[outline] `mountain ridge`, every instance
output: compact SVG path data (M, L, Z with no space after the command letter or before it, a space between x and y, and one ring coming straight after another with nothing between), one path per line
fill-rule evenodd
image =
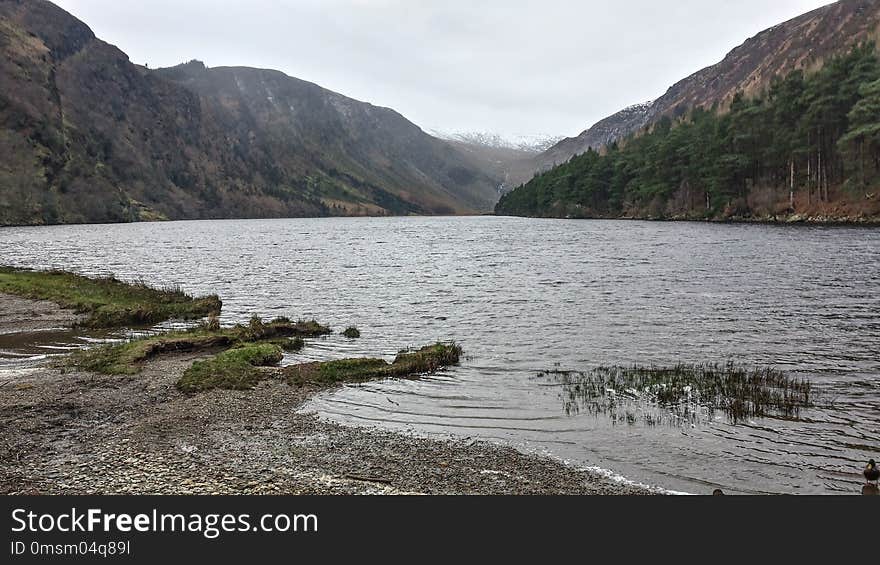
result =
M738 92L723 111L714 104L710 110L698 106L682 115L664 116L639 135L599 152L591 149L546 172L502 196L495 213L550 217L789 221L868 223L880 222L880 204L877 189L880 184L880 56L875 42L868 40L826 60L817 70L806 72L799 67L774 80L769 89L750 96Z
M86 24L47 0L1 0L0 11L0 152L8 156L0 170L0 225L242 217L477 213L489 210L497 198L498 180L484 173L452 145L432 137L391 109L360 102L278 71L240 67L208 68L197 62L154 71L132 63L120 49L97 38ZM274 104L265 88L278 93Z
M696 107L710 108L714 105L721 107L728 105L738 91L753 96L768 87L772 79L795 69L814 70L827 58L863 41L880 39L880 4L875 0L840 0L783 22L758 33L730 51L719 63L704 68L673 84L641 114L633 115L628 108L601 120L574 138L565 139L536 158L533 169L537 172L544 171L592 148L598 151L609 144L635 134L664 116L677 117ZM613 135L608 135L609 130L616 130Z
M464 131L448 132L432 129L427 132L435 137L448 141L454 141L472 145L479 145L499 149L511 149L527 153L538 154L545 151L565 138L564 136L541 134L507 136L488 131Z

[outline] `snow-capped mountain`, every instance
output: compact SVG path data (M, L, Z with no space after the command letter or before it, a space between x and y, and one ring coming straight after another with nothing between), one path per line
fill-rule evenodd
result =
M471 145L483 146L498 149L509 149L528 153L537 154L547 150L565 137L545 134L526 134L506 136L491 132L447 132L431 129L430 134L441 139Z

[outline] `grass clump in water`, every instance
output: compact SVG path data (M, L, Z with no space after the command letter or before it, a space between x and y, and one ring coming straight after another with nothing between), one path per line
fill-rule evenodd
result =
M391 366L391 372L396 376L406 376L417 374L432 373L446 366L458 364L463 349L455 343L437 343L433 345L423 347L417 350L406 350L399 352Z
M302 337L296 336L298 337L289 338L282 340L279 344L284 351L289 352L297 352L303 349L305 345L305 341Z
M343 336L350 339L356 339L361 337L361 334L357 327L352 326L344 330Z
M330 328L322 325L314 320L305 321L301 320L295 322L286 317L278 317L267 322L262 321L261 317L254 315L247 325L239 325L232 329L239 333L241 338L251 341L257 341L277 338L306 337L318 337L333 333Z
M205 333L195 330L188 332L177 332L157 335L117 344L111 344L74 352L67 362L70 366L95 372L112 375L137 374L141 369L143 363L159 355L175 353L207 351L218 348L231 347L235 342L233 337L222 332L212 333Z
M384 359L361 358L309 363L286 367L281 371L289 384L304 384L309 383L327 386L345 382L362 382L370 380L389 378L406 378L418 375L432 373L444 367L458 364L462 351L461 347L455 344L439 343L413 351L403 351L398 354L393 363L387 363Z
M585 409L593 413L617 414L619 406L627 402L640 401L656 405L672 413L678 419L693 422L702 410L712 419L716 411L724 412L733 423L755 417L777 417L792 419L799 417L800 410L814 406L814 396L811 384L807 380L794 378L770 367L749 368L731 362L726 364L680 364L670 367L641 366L623 367L599 367L585 373L555 371L539 374L554 376L563 387L566 413L573 413ZM661 423L663 417L646 413L646 421L651 424ZM627 421L631 421L630 412L625 411Z
M66 361L69 366L106 374L137 374L145 362L159 355L186 352L205 352L258 342L269 343L289 351L297 351L302 349L305 337L315 337L328 334L332 330L313 321L303 321L293 322L285 318L278 318L267 322L255 316L247 325L238 325L228 328L219 327L219 321L210 319L190 330L164 333L116 344L111 344L76 352Z
M196 319L220 313L222 303L216 295L193 297L176 288L157 289L142 283L126 283L112 277L102 278L91 278L64 271L38 271L0 267L0 292L32 299L48 300L87 316L80 325L93 328L106 328L155 324L171 319Z
M275 365L283 359L283 353L278 345L267 343L249 343L223 352L207 360L197 361L187 369L177 383L177 387L182 391L191 393L215 389L246 390L252 388L262 379L263 375L259 368Z

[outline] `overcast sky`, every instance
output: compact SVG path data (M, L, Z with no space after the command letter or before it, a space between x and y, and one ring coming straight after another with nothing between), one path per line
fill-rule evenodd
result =
M332 0L54 0L89 25L99 37L120 47L135 63L147 63L150 67L169 66L196 58L210 66L241 65L277 69L360 100L395 109L427 130L493 132L508 136L536 134L576 135L598 120L626 106L658 97L677 80L720 60L731 49L759 31L830 2L818 0Z

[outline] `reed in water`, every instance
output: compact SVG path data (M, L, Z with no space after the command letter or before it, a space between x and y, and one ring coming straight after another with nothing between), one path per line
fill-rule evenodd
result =
M618 414L621 404L627 401L641 401L658 406L687 421L692 421L704 410L711 419L717 411L725 413L731 421L736 422L755 417L798 418L802 409L814 406L814 393L809 381L792 377L771 367L749 367L729 362L725 364L679 364L667 367L649 366L601 366L586 372L561 371L557 370L540 373L540 377L552 376L563 386L566 412L587 411ZM633 412L624 409L622 419L633 424L636 417ZM650 424L655 424L663 417L645 413L644 418Z

